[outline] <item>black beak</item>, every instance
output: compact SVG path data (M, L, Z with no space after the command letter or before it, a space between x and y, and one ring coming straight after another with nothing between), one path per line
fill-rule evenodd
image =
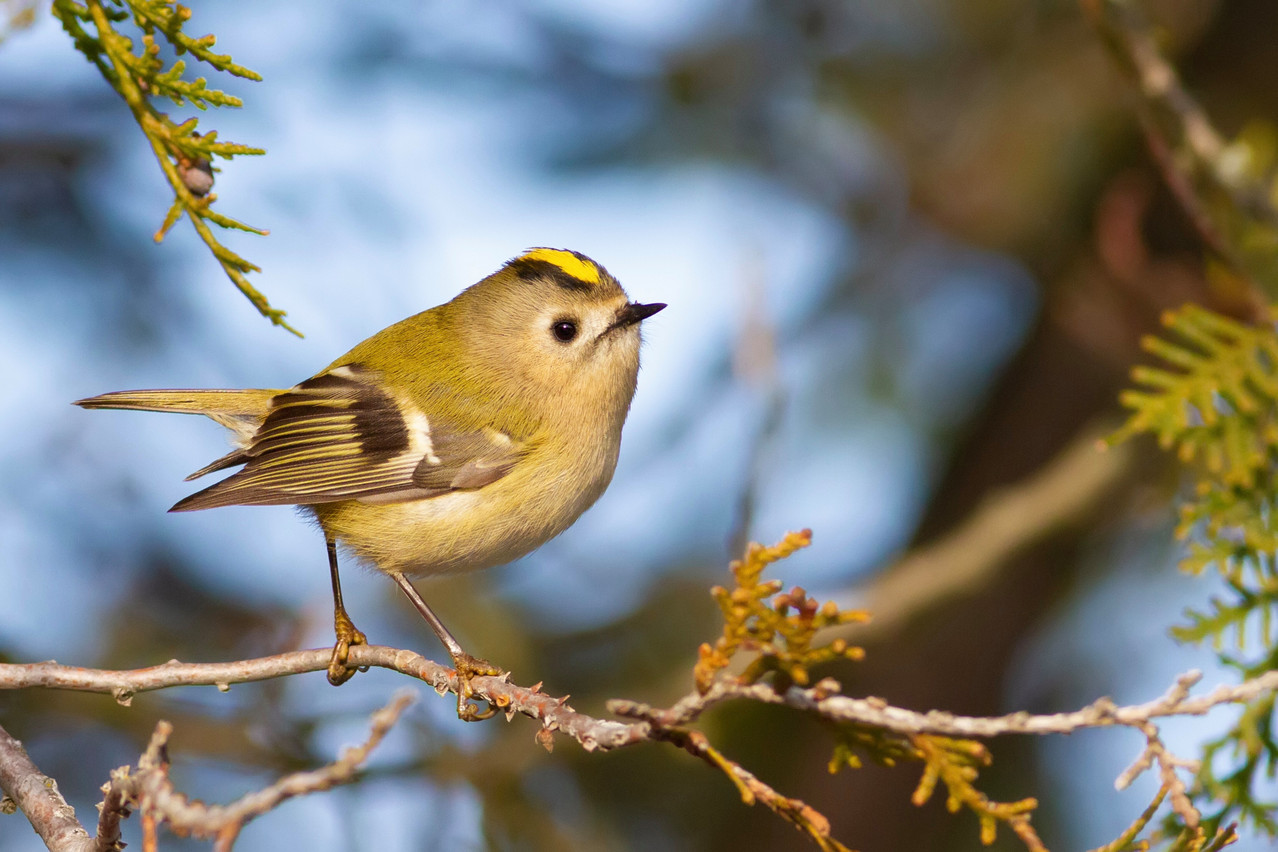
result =
M619 311L615 320L611 327L612 329L628 327L652 316L668 306L664 303L653 303L649 304L629 303Z

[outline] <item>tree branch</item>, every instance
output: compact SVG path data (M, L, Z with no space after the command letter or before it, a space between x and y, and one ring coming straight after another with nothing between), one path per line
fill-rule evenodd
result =
M1076 711L1037 715L1019 712L993 717L962 716L938 710L922 712L896 707L878 697L854 698L838 694L841 685L829 677L808 688L793 687L780 694L764 683L742 685L729 680L718 681L704 695L690 694L668 709L656 708L640 702L614 699L607 704L611 712L665 728L691 723L712 707L734 700L749 700L767 704L784 705L813 714L833 722L856 724L907 735L928 734L956 737L986 739L1013 734L1035 735L1070 734L1086 728L1121 726L1143 730L1144 725L1156 719L1177 716L1203 716L1218 706L1246 703L1263 694L1278 691L1278 669L1235 685L1222 685L1206 695L1190 697L1187 692L1202 679L1202 672L1195 670L1182 674L1162 697L1139 705L1119 706L1104 696Z
M961 716L938 710L922 712L896 707L877 697L856 698L838 694L841 686L829 677L809 688L792 687L781 694L765 683L741 684L729 678L716 681L705 694L691 693L666 710L636 701L616 699L607 704L612 713L641 721L626 723L592 717L568 706L567 700L542 693L540 682L529 688L510 683L507 677L475 677L472 682L476 696L504 710L509 717L517 713L542 721L543 727L569 735L588 750L612 749L654 739L650 726L671 728L695 722L706 710L728 701L745 700L792 707L835 722L863 725L902 734L928 734L985 739L1011 734L1043 735L1072 733L1085 728L1120 726L1139 728L1155 719L1173 716L1204 715L1220 705L1246 703L1266 693L1278 691L1278 669L1235 685L1222 685L1206 695L1190 696L1189 692L1203 675L1197 669L1181 675L1163 697L1141 704L1120 707L1105 697L1075 711L1037 715L1020 712L994 717ZM0 665L0 690L39 687L112 694L119 702L128 703L136 693L175 686L212 685L224 690L233 684L327 669L330 649L311 649L228 663L184 663L173 661L149 668L115 671L64 666L53 662ZM350 664L391 669L425 682L440 694L457 691L454 671L411 651L381 646L352 646Z
M75 816L75 812L58 791L56 782L42 773L34 764L20 742L0 726L0 789L10 804L7 809L4 802L0 802L0 811L11 814L13 805L25 814L36 832L51 851L58 852L95 852L96 844Z
M921 712L895 707L876 697L855 698L839 694L842 686L828 677L810 688L792 687L780 694L766 683L743 684L731 678L719 679L704 694L693 692L665 710L635 701L610 700L608 710L635 721L628 723L591 717L533 687L516 686L505 677L478 677L471 682L477 696L506 711L508 719L518 712L542 722L537 741L549 745L549 732L560 730L590 751L658 741L671 742L726 773L749 804L760 801L809 834L825 850L844 848L829 836L829 821L799 800L786 798L713 748L701 733L686 728L714 705L741 700L788 706L838 724L865 727L907 736L930 735L984 739L1011 734L1067 734L1087 728L1121 726L1134 728L1145 737L1145 749L1117 781L1121 788L1155 764L1176 810L1190 827L1200 819L1175 771L1194 767L1165 750L1154 720L1172 716L1203 715L1221 705L1244 703L1278 689L1278 670L1235 685L1222 685L1206 695L1189 695L1203 675L1193 670L1181 676L1164 695L1147 703L1119 707L1106 697L1072 712L1038 715L1019 712L997 717L967 717L940 711ZM347 780L403 709L403 697L377 715L369 742L321 770L294 775L222 809L194 804L172 791L158 757L170 730L162 723L136 774L124 769L113 773L99 828L98 850L110 850L118 838L118 821L133 800L141 803L145 832L154 832L157 817L177 830L218 838L218 850L229 849L242 824L291 796L322 789ZM312 649L229 663L170 663L126 672L63 666L54 662L0 665L0 689L42 687L106 693L127 704L137 693L182 685L213 685L223 690L240 683L327 669L329 649ZM11 738L0 742L0 777L6 790L37 827L61 831L81 845L49 846L81 852L96 848L61 799ZM355 646L351 650L352 665L386 667L427 683L440 694L457 691L455 672L414 652L380 646Z
M1249 282L1246 307L1253 322L1262 323L1268 320L1268 300L1253 261L1249 261L1237 234L1210 209L1196 184L1203 182L1229 199L1233 208L1272 228L1278 226L1278 211L1262 182L1248 177L1229 161L1230 146L1213 125L1209 115L1184 86L1174 66L1161 54L1150 25L1135 4L1122 0L1080 0L1083 10L1142 99L1137 113L1148 148L1167 185L1205 243L1236 273Z
M327 669L332 649L313 649L296 651L260 658L222 663L184 663L174 660L154 667L118 671L82 668L49 662L26 664L0 664L0 690L39 687L109 694L126 707L136 694L176 686L215 686L225 692L232 685ZM564 699L540 693L540 684L525 688L511 683L504 677L475 677L472 682L476 696L511 714L519 713L541 721L545 729L559 730L578 741L586 750L615 748L645 739L640 726L593 718L572 709ZM458 690L454 670L411 651L381 646L352 646L349 658L351 665L385 667L422 681L441 694Z
M167 823L177 835L215 839L214 852L228 852L247 822L270 811L289 798L329 789L353 781L360 767L415 698L411 692L400 691L391 702L372 716L369 736L361 745L347 748L336 761L318 769L290 774L263 789L245 795L227 806L211 805L192 799L174 789L168 774L169 763L165 751L173 726L164 720L159 723L135 771L127 767L116 770L105 790L107 796L100 821L98 849L118 849L118 814L127 816L129 807L136 806L143 812L144 832L148 839L158 825Z

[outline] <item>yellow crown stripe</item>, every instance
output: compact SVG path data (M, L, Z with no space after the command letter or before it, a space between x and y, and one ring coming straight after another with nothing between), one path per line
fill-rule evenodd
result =
M530 260L548 262L558 267L567 274L579 280L596 285L600 283L600 272L593 262L581 258L569 251L545 248L539 248L531 251L522 256L519 260Z

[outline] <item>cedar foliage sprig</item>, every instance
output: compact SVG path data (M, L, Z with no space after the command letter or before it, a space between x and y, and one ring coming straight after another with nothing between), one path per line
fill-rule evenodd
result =
M1253 327L1191 304L1162 318L1168 335L1144 339L1143 347L1166 363L1163 367L1137 367L1132 374L1139 389L1126 392L1119 400L1134 412L1112 441L1147 432L1188 466L1194 477L1192 493L1182 504L1175 535L1188 544L1182 569L1197 574L1212 566L1225 578L1228 594L1210 599L1206 608L1186 612L1186 622L1171 631L1179 641L1213 644L1222 662L1250 678L1278 665L1278 641L1272 622L1278 599L1278 530L1274 515L1278 467L1278 335L1271 320ZM1278 772L1278 748L1273 729L1274 698L1267 694L1246 706L1231 730L1207 744L1191 791L1204 807L1203 824L1209 835L1234 818L1272 836L1278 835L1274 804L1256 799L1256 784Z
M839 638L827 646L813 646L814 635L820 630L841 624L867 621L870 615L862 611L841 612L832 601L820 606L799 586L781 595L782 583L778 580L762 581L762 573L771 564L811 544L811 530L788 533L782 541L770 547L751 542L742 560L733 561L730 567L736 581L732 591L716 585L711 591L724 616L724 633L713 646L704 642L699 649L699 659L694 669L694 679L697 689L704 694L713 682L718 672L727 667L736 653L741 650L759 653L738 677L741 683L754 683L770 672L776 672L789 683L805 686L809 683L809 667L837 659L860 660L864 651Z
M1133 377L1141 387L1121 399L1134 412L1115 440L1149 432L1187 464L1195 480L1194 495L1183 503L1176 535L1190 544L1182 567L1197 573L1213 565L1225 576L1231 594L1187 615L1190 622L1172 631L1182 641L1212 641L1225 663L1244 673L1274 662L1276 641L1269 628L1273 611L1276 544L1272 525L1275 488L1275 450L1278 445L1278 340L1271 301L1278 292L1278 175L1269 122L1251 122L1232 141L1223 136L1162 54L1157 34L1137 3L1126 0L1083 0L1083 7L1140 97L1137 110L1154 163L1208 250L1204 267L1217 295L1252 322L1247 325L1193 306L1165 316L1170 338L1147 338L1144 346L1168 364L1162 368L1138 368ZM1193 789L1203 811L1217 807L1199 827L1219 831L1235 815L1272 835L1278 832L1268 807L1255 801L1255 785L1262 772L1274 778L1273 702L1259 699L1246 708L1234 728L1206 748ZM1262 651L1251 663L1223 650L1229 637L1240 654L1250 632ZM1164 833L1174 837L1175 823L1169 820ZM1170 849L1188 848L1178 840Z
M216 195L212 193L216 157L229 160L238 155L263 155L264 149L219 140L216 131L199 133L195 116L178 123L155 107L154 98L165 97L178 106L190 105L203 112L209 107L242 107L240 98L210 86L204 77L189 79L187 61L179 57L166 68L164 45L178 57L187 56L212 68L243 79L259 81L261 75L214 51L215 35L192 37L182 30L192 14L189 8L171 0L53 0L52 11L79 50L124 100L150 144L175 197L154 238L158 243L185 214L230 279L264 317L295 334L299 333L285 322L285 311L274 308L246 277L260 268L222 244L209 225L263 235L268 233L213 210ZM134 29L132 36L122 33L119 26L128 22Z
M756 654L734 679L741 684L754 684L771 673L776 690L809 684L811 667L838 659L861 660L865 651L839 638L827 644L817 643L817 634L825 628L870 620L868 613L858 610L841 611L832 601L821 606L800 587L783 594L781 581L762 579L766 567L811 544L811 530L790 533L773 547L750 543L743 558L730 564L736 585L730 590L715 586L711 591L724 616L723 634L714 644L702 643L693 677L698 691L705 695L740 651ZM993 802L974 786L980 769L992 761L988 749L979 741L922 734L907 735L859 724L832 724L836 743L827 769L833 774L843 767L861 768L864 757L888 768L904 761L923 763L923 773L911 801L920 807L930 800L939 783L947 789L947 806L952 813L966 807L977 816L982 844L993 844L999 823L1009 826L1031 852L1047 852L1029 821L1038 801L1032 798L1009 803ZM844 849L818 826L789 817L824 848ZM841 687L828 677L814 688L831 694ZM734 784L742 784L722 757L717 761Z
M1113 842L1097 848L1091 852L1148 852L1156 844L1166 843L1164 852L1219 852L1238 841L1237 824L1232 824L1210 830L1203 825L1192 828L1184 827L1167 820L1163 828L1152 831L1147 839L1139 836L1147 829L1170 791L1165 784L1158 791L1153 801L1129 828Z
M939 781L947 788L946 808L953 814L965 806L978 817L981 843L988 846L995 843L998 823L1005 823L1032 852L1047 852L1030 823L1031 814L1038 804L1033 797L1010 803L993 802L973 786L980 769L993 761L985 744L972 740L920 734L911 737L911 743L926 767L912 798L913 804L921 806L931 799Z

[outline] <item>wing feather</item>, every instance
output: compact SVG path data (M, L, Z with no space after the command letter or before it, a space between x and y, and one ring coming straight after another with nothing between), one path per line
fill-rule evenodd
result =
M375 381L377 375L356 365L344 365L319 375L273 397L267 415L246 446L202 469L201 474L243 463L243 470L177 503L171 511L188 511L227 505L307 505L353 499L382 503L422 499L455 490L480 488L499 479L511 470L526 448L498 430L464 431L412 409L407 410Z

